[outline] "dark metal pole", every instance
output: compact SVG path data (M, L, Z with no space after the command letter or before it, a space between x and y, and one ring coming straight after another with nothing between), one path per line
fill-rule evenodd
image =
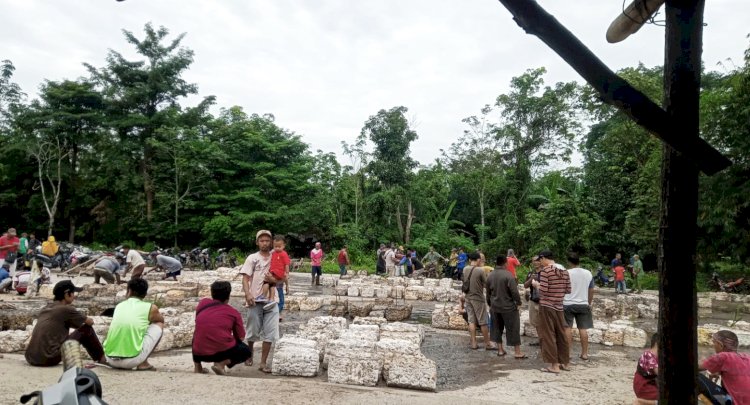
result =
M660 404L696 404L697 340L696 266L695 260L697 229L698 187L699 173L695 166L666 143L663 148L659 266L660 273L659 348L659 370ZM676 136L690 140L699 138L699 101L704 0L666 0L666 28L664 80L664 106L673 123L678 123L673 129Z

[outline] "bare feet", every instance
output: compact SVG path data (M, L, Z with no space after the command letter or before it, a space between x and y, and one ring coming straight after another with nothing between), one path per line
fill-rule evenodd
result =
M215 365L211 366L212 371L217 375L226 375L226 373L224 368L222 365L214 364Z

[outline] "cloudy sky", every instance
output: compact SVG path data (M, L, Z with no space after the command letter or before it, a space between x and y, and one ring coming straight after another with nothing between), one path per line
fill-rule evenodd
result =
M461 119L478 113L479 109L507 90L510 79L530 68L546 66L548 82L579 80L577 74L535 37L527 35L513 22L508 11L496 0L295 0L129 0L120 3L113 0L0 0L0 59L10 59L17 67L16 80L29 95L34 95L42 80L72 79L86 75L82 61L102 67L108 48L135 56L121 34L121 28L140 33L145 22L166 26L173 34L188 33L183 44L195 51L195 61L185 78L198 84L201 96L216 95L219 107L241 106L249 113L274 113L279 124L302 135L311 148L340 153L340 141L351 141L358 135L365 120L380 109L405 105L420 137L412 147L412 157L427 164L464 131ZM604 31L622 8L622 0L573 1L569 0L543 0L539 2L615 70L642 62L648 66L663 64L664 27L649 25L621 44L606 44ZM739 65L748 43L750 4L747 0L715 0L707 3L703 61L709 69L729 69L716 64L731 59ZM194 105L196 97L186 102Z

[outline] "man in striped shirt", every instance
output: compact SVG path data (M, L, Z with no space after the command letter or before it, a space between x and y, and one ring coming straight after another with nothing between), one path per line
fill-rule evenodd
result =
M538 287L540 295L538 332L541 344L541 353L544 361L550 365L540 370L544 372L559 373L561 369L567 370L570 359L570 347L566 335L563 302L564 296L572 291L568 272L563 267L555 263L553 253L547 249L538 254L543 268L540 273L538 282L534 280Z

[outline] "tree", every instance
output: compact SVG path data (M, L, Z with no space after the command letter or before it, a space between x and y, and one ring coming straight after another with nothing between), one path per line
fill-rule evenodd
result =
M412 176L412 171L418 164L410 156L409 148L411 143L418 138L417 133L411 129L408 120L405 115L408 110L405 106L394 107L389 110L381 110L375 115L368 118L360 134L374 143L374 149L372 156L372 160L368 163L367 170L372 177L377 191L384 194L380 196L382 201L386 203L384 216L395 219L400 240L409 243L411 228L415 215L414 208L410 197L405 191L404 185L408 183ZM406 212L402 215L402 208ZM406 216L405 223L402 216Z
M85 63L95 81L102 87L108 107L109 123L118 136L125 149L133 151L133 169L140 173L145 197L146 218L149 223L153 219L155 191L153 162L156 156L151 140L160 127L166 124L171 116L168 109L177 106L180 99L189 95L197 93L197 86L186 82L182 77L193 61L193 51L180 46L184 33L164 45L169 32L164 26L156 29L149 23L144 26L145 39L140 40L131 31L123 30L126 40L135 47L137 53L147 60L130 61L114 50L109 51L106 67L98 69Z
M35 159L38 165L37 174L37 185L41 191L44 204L49 219L48 232L48 236L51 235L53 230L62 188L62 163L70 153L64 138L57 136L52 136L51 139L40 138L35 141L30 143L28 151Z

